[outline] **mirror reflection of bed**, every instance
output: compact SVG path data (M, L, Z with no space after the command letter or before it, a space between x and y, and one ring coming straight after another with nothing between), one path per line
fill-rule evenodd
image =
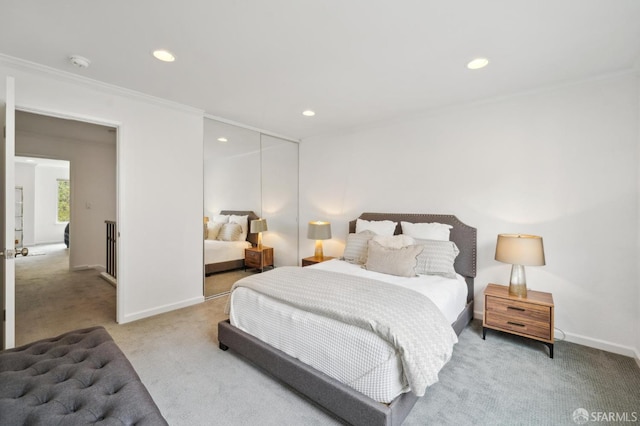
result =
M228 294L233 284L238 280L258 272L253 269L246 269L244 263L245 249L257 245L257 234L249 233L251 220L259 219L253 211L229 210L222 210L216 215L205 218L204 249L205 275L204 294L205 298L219 297Z

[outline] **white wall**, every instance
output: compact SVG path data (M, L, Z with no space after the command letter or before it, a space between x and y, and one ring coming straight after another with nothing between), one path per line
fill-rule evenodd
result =
M71 136L63 138L43 135L24 131L16 134L16 151L19 155L44 157L70 161L71 197L70 252L69 264L71 269L104 268L106 261L105 220L116 220L116 145L75 139ZM35 224L38 226L36 244L62 240L65 225L58 225L58 229L45 233L43 226L50 226L50 218L43 212L38 214L42 219ZM39 196L38 200L45 201ZM38 166L38 170L43 166Z
M298 144L263 134L261 142L262 150L262 214L267 220L269 230L263 234L263 244L274 248L274 266L298 266L300 261L297 244L298 236Z
M300 181L301 185L300 224L314 218L331 220L334 239L325 243L325 254L334 256L342 253L348 222L364 211L381 212L417 212L451 213L478 229L478 274L476 280L476 313L482 314L482 292L488 282L508 284L510 266L493 260L497 233L528 233L544 236L547 266L526 268L529 288L553 293L556 310L556 326L566 332L567 339L631 355L637 342L638 299L638 119L639 113L638 82L635 76L625 75L463 107L450 109L333 135L304 140L301 145ZM313 242L306 240L301 228L301 255L313 253Z
M35 164L25 163L15 163L15 185L23 187L23 246L30 246L35 244L35 222L34 218L35 210Z
M202 167L203 115L200 111L136 95L126 91L101 84L93 84L47 69L35 69L17 60L0 59L0 78L10 75L15 77L17 107L38 111L48 111L119 127L118 156L118 223L120 235L118 251L118 322L126 322L203 301L203 252L202 241L203 179Z
M636 361L640 367L640 291L638 291L638 304L635 323L636 325L636 348L635 353ZM639 164L637 176L638 194L640 194L640 84L637 85L638 100L638 124L637 128L638 148L638 164ZM637 245L638 243L638 257L636 261L636 264L638 268L638 287L640 287L640 225L639 230ZM640 195L638 196L639 210L640 212ZM640 75L636 78L640 81ZM638 219L640 222L640 213Z
M260 136L258 132L240 128L208 119L204 119L204 215L210 218L222 210L249 210L261 216L261 177L260 154ZM229 142L219 142L217 138L225 135Z
M22 163L15 163L15 185L23 187L23 227L24 231L23 246L30 246L36 244L42 244L63 242L66 223L57 223L57 179L69 180L70 176L69 167L61 167L38 164ZM16 148L19 149L21 138L19 134L16 138ZM113 200L114 209L115 211L115 200ZM104 247L104 242L100 245Z
M57 204L58 200L57 187L57 180L62 179L69 180L69 168L52 167L40 165L35 168L35 205L34 220L35 244L64 242L64 229L67 223L61 223L57 222ZM16 137L16 147L18 144L18 137Z

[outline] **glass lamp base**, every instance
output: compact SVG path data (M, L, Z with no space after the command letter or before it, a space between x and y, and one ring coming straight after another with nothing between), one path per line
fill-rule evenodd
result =
M525 270L523 265L517 265L513 264L512 267L509 289L509 295L524 298L526 298L527 294L526 281Z

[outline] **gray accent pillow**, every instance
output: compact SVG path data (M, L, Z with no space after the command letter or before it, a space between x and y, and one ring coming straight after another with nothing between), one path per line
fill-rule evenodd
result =
M362 265L367 261L368 243L376 234L372 231L366 230L359 233L350 233L347 238L346 244L342 259L348 262Z
M242 226L237 223L224 223L221 228L218 235L217 239L221 241L239 241L242 234Z
M425 247L417 259L416 274L438 275L450 278L456 278L456 272L454 268L454 262L459 252L459 250L453 241L425 240L415 238L416 244Z
M382 246L378 242L371 240L368 244L368 255L365 267L368 270L397 276L408 277L412 277L416 276L416 272L417 258L424 248L420 245L413 245L400 248L391 248Z

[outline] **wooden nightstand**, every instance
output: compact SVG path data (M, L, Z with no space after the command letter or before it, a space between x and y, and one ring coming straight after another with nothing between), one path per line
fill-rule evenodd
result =
M322 257L318 257L312 256L311 257L303 258L302 261L302 267L308 266L326 261L333 259L335 258L333 257L326 256Z
M527 290L527 298L521 298L509 295L508 287L489 283L484 292L483 340L485 338L487 329L491 329L509 333L537 340L546 344L550 350L550 358L553 358L554 338L554 303L551 293Z
M264 271L264 268L269 266L274 267L274 263L273 248L271 247L263 246L262 248L254 247L249 248L245 249L245 262L244 260L245 271L248 267L253 268L260 269L261 272Z

